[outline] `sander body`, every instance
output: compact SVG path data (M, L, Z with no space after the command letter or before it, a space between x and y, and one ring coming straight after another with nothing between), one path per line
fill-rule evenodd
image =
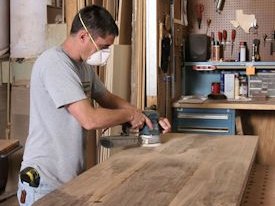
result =
M144 125L142 129L139 130L138 134L134 134L130 132L131 125L127 123L123 125L122 126L122 131L121 135L111 136L105 136L100 138L100 143L103 147L110 148L116 147L135 146L154 147L160 145L160 134L162 130L161 126L159 124L159 115L157 111L153 110L146 110L142 112L151 120L153 127L151 130L147 125Z

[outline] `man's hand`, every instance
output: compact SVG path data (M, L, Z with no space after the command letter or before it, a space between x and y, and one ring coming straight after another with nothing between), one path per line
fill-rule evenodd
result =
M168 119L166 118L161 118L160 117L159 122L160 125L163 129L162 133L164 134L170 132L171 130L171 125Z
M143 128L144 124L145 124L151 129L153 129L153 126L151 121L147 116L143 114L141 110L137 110L137 109L133 111L133 116L131 121L130 122L131 126L132 124L132 129L139 129Z

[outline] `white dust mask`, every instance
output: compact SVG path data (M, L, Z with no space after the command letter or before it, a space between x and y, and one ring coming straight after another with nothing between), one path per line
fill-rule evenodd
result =
M96 52L91 55L87 58L86 63L93 66L104 66L107 62L108 59L110 55L110 48L100 50L89 32L81 17L81 15L82 14L78 13L79 17L80 20L82 25L87 33L88 33L89 37L90 38L92 42L95 46L97 50Z
M87 58L86 63L93 66L102 66L106 65L108 59L110 55L110 48L105 49L99 50L97 51Z

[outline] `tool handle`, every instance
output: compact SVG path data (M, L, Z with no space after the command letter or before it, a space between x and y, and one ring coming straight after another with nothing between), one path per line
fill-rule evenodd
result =
M222 32L218 32L218 36L219 42L222 42Z
M231 36L231 41L234 42L236 37L236 30L234 29L232 29Z
M214 43L215 39L214 32L211 32L211 42Z
M226 42L227 38L227 31L225 30L224 29L222 34L224 42Z
M209 17L207 20L207 26L209 27L212 21Z

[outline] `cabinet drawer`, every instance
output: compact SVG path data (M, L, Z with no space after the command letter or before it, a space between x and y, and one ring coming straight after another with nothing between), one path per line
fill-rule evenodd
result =
M173 130L176 132L196 133L217 134L221 134L228 135L235 134L235 110L229 109L202 109L177 108L174 109L173 124Z

